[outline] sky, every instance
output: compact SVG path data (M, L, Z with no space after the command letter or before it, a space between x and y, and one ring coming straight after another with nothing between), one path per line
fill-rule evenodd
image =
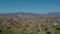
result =
M51 12L60 12L60 0L0 0L0 13L11 13L24 12L37 13L42 13L43 14Z

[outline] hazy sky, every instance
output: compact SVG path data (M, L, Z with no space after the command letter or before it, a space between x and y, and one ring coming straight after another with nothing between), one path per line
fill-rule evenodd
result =
M10 13L14 12L12 13L19 12L29 12L38 13L42 13L55 12L60 12L60 0L0 0L0 13Z

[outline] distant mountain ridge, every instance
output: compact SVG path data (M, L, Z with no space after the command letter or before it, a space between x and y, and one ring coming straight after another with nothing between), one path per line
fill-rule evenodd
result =
M10 13L0 14L2 16L13 16L22 15L33 16L60 16L60 12L53 12L46 14L41 14L29 13L20 12L18 13Z
M13 16L22 15L26 15L29 16L27 15L34 16L32 15L36 16L41 14L29 13L19 12L21 13L10 13L0 14L2 16Z

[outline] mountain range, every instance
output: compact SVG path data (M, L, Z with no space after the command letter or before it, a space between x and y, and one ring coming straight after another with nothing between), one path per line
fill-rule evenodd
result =
M29 13L20 12L18 13L4 13L2 14L1 12L0 16L15 16L19 15L28 16L60 16L60 12L53 12L45 14L41 14Z

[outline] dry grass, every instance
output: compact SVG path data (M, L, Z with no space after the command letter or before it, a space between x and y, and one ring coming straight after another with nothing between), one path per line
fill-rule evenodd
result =
M18 16L6 16L4 17L4 16L0 16L0 34L59 34L60 33L60 20L59 20L60 18L58 18L58 19L53 17L29 17L27 16L27 17L25 17L23 16L23 17L18 17ZM57 24L57 23L59 23ZM56 19L57 19L57 20Z

